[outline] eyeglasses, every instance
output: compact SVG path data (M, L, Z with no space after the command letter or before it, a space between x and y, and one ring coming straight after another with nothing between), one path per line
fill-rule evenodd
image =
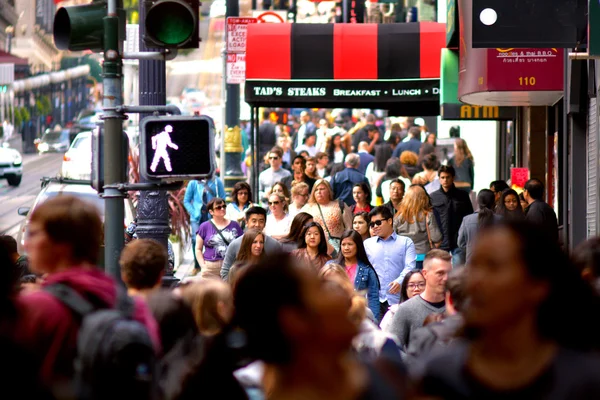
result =
M426 285L425 281L420 283L409 283L407 286L408 289L412 289L413 290L418 288L421 289L425 289Z
M372 228L376 226L381 226L382 224L385 220L376 220L378 221L373 221L369 223L370 228Z
M238 195L243 195L248 196L248 192L238 192Z
M269 160L277 160L280 158L277 156L271 156L270 155Z
M275 201L271 202L268 202L268 204L269 206L274 205L279 205L280 203L280 201Z
M215 206L214 205L213 210L221 210L226 208L226 206L224 205L218 205L220 206Z

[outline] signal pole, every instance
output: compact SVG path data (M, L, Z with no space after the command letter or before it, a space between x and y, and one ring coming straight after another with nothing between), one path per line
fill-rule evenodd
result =
M168 249L168 240L171 230L169 224L169 215L168 192L164 190L154 190L150 191L141 191L137 210L138 222L136 231L138 238L155 239ZM141 106L166 105L166 62L162 60L139 60L139 101ZM149 49L144 42L144 38L146 31L145 20L147 9L146 0L139 0L139 39L140 53L157 49ZM167 264L162 284L169 286L176 281L172 268ZM152 114L140 114L140 121L145 117ZM140 173L140 181L147 182Z
M123 115L117 112L115 108L122 105L123 92L122 87L122 63L123 42L119 35L119 18L117 14L117 0L108 0L107 16L103 18L104 32L103 93L104 149L104 163L105 167L104 176L105 185L117 184L121 182L125 172L122 124ZM118 261L124 245L124 194L117 189L108 187L104 190L105 208L105 259L106 271L115 279L120 280L120 269Z

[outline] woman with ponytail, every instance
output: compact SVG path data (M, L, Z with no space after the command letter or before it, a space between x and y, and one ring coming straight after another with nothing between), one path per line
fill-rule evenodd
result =
M500 218L499 216L494 213L495 201L495 193L488 189L484 189L479 192L477 197L478 211L470 215L466 216L463 220L459 230L458 245L463 251L466 251L466 262L468 263L470 259L473 245L479 231L484 228L491 225Z

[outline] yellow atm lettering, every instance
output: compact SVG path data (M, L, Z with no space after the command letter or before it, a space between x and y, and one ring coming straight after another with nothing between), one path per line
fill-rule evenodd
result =
M462 105L460 112L460 119L498 119L499 115L499 106L480 106Z

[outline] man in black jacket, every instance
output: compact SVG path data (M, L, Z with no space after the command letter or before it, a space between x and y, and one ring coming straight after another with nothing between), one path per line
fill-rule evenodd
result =
M438 176L441 184L441 188L431 194L432 205L438 213L440 218L443 237L441 248L451 253L453 257L453 266L458 266L464 264L464 258L457 244L458 234L463 218L468 215L473 213L473 207L470 199L467 193L456 188L454 184L455 172L453 166L443 166L439 169Z
M544 227L545 229L552 238L558 240L558 225L556 213L543 199L544 193L544 187L541 181L535 178L533 178L526 182L524 188L523 197L529 204L525 210L526 216L526 220Z

